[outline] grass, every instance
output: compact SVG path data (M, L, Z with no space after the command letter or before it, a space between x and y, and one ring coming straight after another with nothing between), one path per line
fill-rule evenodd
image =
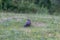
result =
M42 14L14 14L14 13L8 13L8 14L7 13L4 13L4 14L0 13L0 21L2 19L2 21L4 20L4 18L9 18L12 17L11 21L10 19L5 20L4 22L0 22L0 40L60 40L60 16L54 16L54 15L42 15ZM34 22L40 23L40 24L36 24L31 26L31 27L24 28L24 25L27 18L30 18L32 22L32 24L34 24ZM44 23L45 24L44 26L40 26L38 27L38 25L40 25L41 23ZM43 24L42 25L43 25Z

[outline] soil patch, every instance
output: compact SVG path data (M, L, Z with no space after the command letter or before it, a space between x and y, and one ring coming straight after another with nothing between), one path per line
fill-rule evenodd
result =
M32 26L39 27L46 26L46 23L40 22L34 22L33 21Z

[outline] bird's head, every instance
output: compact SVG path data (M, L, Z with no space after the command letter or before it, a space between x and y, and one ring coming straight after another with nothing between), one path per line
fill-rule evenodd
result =
M29 19L27 19L27 21L32 21Z

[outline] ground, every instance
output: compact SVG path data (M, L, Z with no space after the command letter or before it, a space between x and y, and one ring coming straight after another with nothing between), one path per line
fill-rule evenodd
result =
M8 13L3 13L5 14L1 13L0 14L0 40L60 40L60 16L50 15L34 14L22 14ZM31 19L32 24L31 27L24 28L24 24L25 24L27 18Z

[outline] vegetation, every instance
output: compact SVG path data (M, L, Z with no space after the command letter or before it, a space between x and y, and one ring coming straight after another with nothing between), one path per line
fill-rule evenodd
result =
M60 12L60 0L0 0L0 40L60 40L60 14L59 16ZM24 24L27 22L25 21L29 18L31 20L32 24L30 27L26 27L25 29Z
M5 13L0 13L0 40L60 40L60 16L44 15L38 14L17 14L11 13L7 13L3 14ZM32 22L32 26L30 27L24 28L24 25L27 17L28 17L30 18ZM7 21L6 19L7 17ZM29 15L30 16L28 16L28 15ZM33 17L33 15L34 15L34 16ZM5 19L5 20L4 21L4 19Z
M0 0L0 10L6 11L9 12L13 12L26 13L31 13L29 12L35 13L41 11L41 8L45 9L45 7L50 14L54 14L54 12L58 12L59 14L60 6L59 2L60 4L60 0Z

